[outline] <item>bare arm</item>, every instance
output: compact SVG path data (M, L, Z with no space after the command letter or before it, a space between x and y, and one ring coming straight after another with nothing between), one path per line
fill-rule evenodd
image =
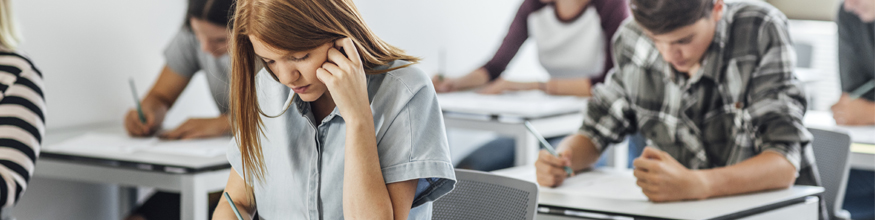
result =
M325 83L335 104L346 123L346 133L342 195L343 214L345 219L406 219L411 207L416 187L416 180L389 184L385 182L381 169L376 139L373 114L370 109L367 95L366 78L361 59L353 42L348 37L335 41L335 48L330 48L328 52L328 59L333 62L326 62L316 72L318 79ZM347 53L343 54L339 51L338 47Z
M796 176L796 171L793 165L781 154L773 151L767 151L734 165L724 167L702 170L690 170L679 163L669 154L651 147L647 147L639 158L633 161L635 167L634 174L637 179L637 184L642 188L642 192L652 201L657 202L704 199L714 197L754 192L773 189L786 188L794 183Z
M567 176L564 166L570 166L576 172L589 168L598 160L600 153L589 138L580 134L572 134L563 139L557 150L561 156L555 157L545 150L540 150L538 159L535 164L536 169L537 181L540 185L544 186L553 187L561 185L564 180Z
M443 78L440 76L433 76L432 81L436 91L440 93L447 92L451 92L465 90L477 87L483 85L487 84L489 81L489 73L486 69L481 67L473 71L462 77L458 78Z
M559 146L558 152L562 152L569 151L565 149L571 149L571 168L576 172L592 167L598 160L601 154L592 142L587 136L580 134L572 134L563 139Z
M245 189L246 185L244 181L238 173L232 168L224 191L227 192L240 212L244 219L251 219L253 216L249 213L254 213L255 209L254 205L252 205L250 198L247 194ZM222 196L213 214L213 220L236 219L236 216L225 197Z
M794 166L781 154L773 151L765 151L763 153L731 166L696 171L704 177L707 191L706 198L730 195L774 189L786 188L790 186L795 182L796 176L796 171Z
M153 87L144 99L144 106L148 100L148 102L155 102L150 104L162 105L168 108L172 107L176 100L188 84L190 82L190 78L183 77L165 65L156 82Z
M553 79L547 82L544 88L545 92L552 95L563 95L586 96L592 96L591 89L591 80L588 78L575 78L573 79Z
M345 153L344 169L343 198L344 216L349 219L407 219L414 198L417 180L386 184L384 181L378 156L374 127L372 120L358 120L352 119L347 122L347 137Z
M190 78L183 77L176 73L171 69L165 65L153 87L141 102L141 107L147 122L144 123L140 121L136 109L131 109L125 117L125 127L129 134L133 136L148 136L154 134L160 127L163 121L165 115L168 110L173 104L190 81Z

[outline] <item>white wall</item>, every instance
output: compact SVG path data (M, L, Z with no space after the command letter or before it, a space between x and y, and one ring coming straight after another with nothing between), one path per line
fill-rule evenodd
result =
M521 0L479 0L475 1L457 0L429 1L421 0L355 0L358 9L370 27L384 40L407 51L408 53L424 58L420 67L430 73L436 73L438 69L438 56L440 48L446 48L448 75L453 76L463 75L479 67L491 58L499 46L508 28L513 17L520 5ZM527 42L513 61L504 76L520 80L530 80L547 78L546 73L538 63L533 42Z
M134 103L127 79L134 77L141 97L150 89L164 63L162 52L168 41L181 26L186 4L185 0L92 0L80 1L58 0L11 0L25 39L20 49L27 53L44 75L48 134L54 129L101 122L120 121L126 110L132 107ZM121 213L115 208L118 203L118 190L113 186L78 183L35 177L14 213L20 219L116 219ZM204 116L216 114L203 76L195 78L167 117L167 125L179 124L188 115ZM36 169L40 169L38 161Z
M409 53L422 58L420 68L431 74L438 72L439 51L443 47L446 51L447 75L452 77L464 75L486 63L499 47L522 0L479 0L475 1L457 0L428 1L422 0L356 0L357 7L369 26L384 40L405 50ZM543 80L549 78L546 72L538 63L534 41L529 41L525 43L502 76L508 79L523 81ZM477 147L496 137L495 133L478 131L451 129L448 133L452 162L457 163Z
M21 49L27 53L45 76L45 92L47 104L47 125L49 129L99 122L118 121L134 103L127 80L134 77L141 97L150 89L164 63L163 50L169 40L181 25L185 7L185 0L155 0L143 1L99 0L77 1L53 0L14 0L14 5L25 40ZM194 96L199 98L183 99L181 103L213 104L206 95L208 90L196 89L203 92ZM201 81L195 80L195 85L201 86Z

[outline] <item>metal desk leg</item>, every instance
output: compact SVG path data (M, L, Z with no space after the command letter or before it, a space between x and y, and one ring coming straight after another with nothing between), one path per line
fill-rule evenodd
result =
M181 219L194 220L207 220L208 216L208 194L213 191L218 191L223 189L227 181L231 169L225 169L223 170L213 171L191 175L187 175L182 178L181 201Z
M515 166L521 166L530 165L534 164L537 159L538 153L540 149L537 139L533 135L528 132L522 124L511 125L516 128L514 132L515 146Z

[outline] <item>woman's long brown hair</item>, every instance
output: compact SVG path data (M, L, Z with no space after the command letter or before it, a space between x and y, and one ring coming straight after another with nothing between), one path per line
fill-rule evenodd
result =
M236 11L233 21L231 50L232 70L230 96L230 109L233 131L237 144L242 155L243 177L247 185L248 195L252 196L252 187L255 182L263 182L266 172L259 137L264 135L261 116L276 117L267 115L262 111L257 102L255 77L261 67L265 65L256 57L249 36L257 37L272 47L288 51L306 51L347 36L355 43L367 74L380 74L406 66L374 71L375 67L386 65L393 60L405 60L414 63L420 59L405 54L402 50L386 43L376 36L367 26L351 0L237 0ZM268 70L276 81L276 76Z

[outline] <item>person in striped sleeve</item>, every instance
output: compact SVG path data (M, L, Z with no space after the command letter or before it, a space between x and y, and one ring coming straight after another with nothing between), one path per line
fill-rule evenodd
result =
M43 94L43 77L41 73L29 59L16 50L20 38L11 15L11 7L8 0L0 0L0 208L0 220L12 219L9 209L15 205L22 196L33 174L36 160L39 155L42 139L45 133L45 102Z

